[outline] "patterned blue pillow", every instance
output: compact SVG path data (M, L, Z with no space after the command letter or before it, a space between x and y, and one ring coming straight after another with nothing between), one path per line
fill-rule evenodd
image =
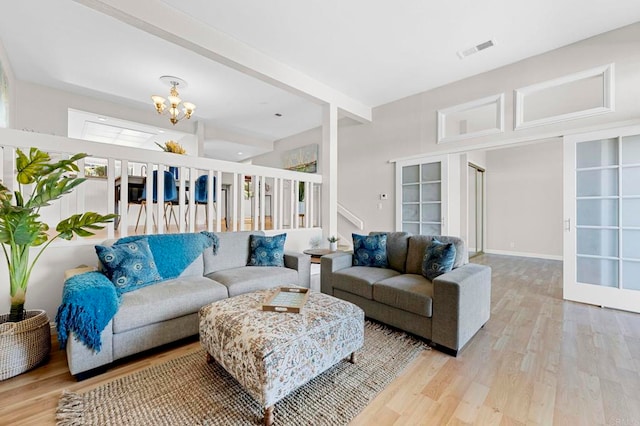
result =
M353 266L367 266L384 268L388 267L387 253L386 249L387 243L387 234L380 234L365 236L364 235L352 234L354 249L353 262Z
M250 254L248 266L273 266L284 267L284 248L286 237L286 233L273 236L250 235Z
M142 239L131 242L116 244L112 246L95 246L96 253L102 264L105 271L105 275L113 282L119 294L131 291L157 282L162 280L155 263L147 239Z
M426 247L422 265L422 274L428 279L432 281L437 277L452 270L456 255L456 250L453 243L443 243L435 239Z

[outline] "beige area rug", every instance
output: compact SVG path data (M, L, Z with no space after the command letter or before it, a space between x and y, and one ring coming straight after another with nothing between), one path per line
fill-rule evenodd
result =
M262 424L263 410L222 367L215 363L207 364L204 350L200 349L192 353L113 381L82 394L66 392L60 398L57 414L58 425L251 425ZM275 425L346 425L422 351L429 349L424 343L410 336L367 321L365 328L365 344L357 354L356 364L343 361L298 389L275 405Z

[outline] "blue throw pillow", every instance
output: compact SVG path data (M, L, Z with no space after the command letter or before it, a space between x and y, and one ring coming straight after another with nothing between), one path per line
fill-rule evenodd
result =
M286 233L273 236L250 235L250 254L248 266L273 266L284 267L284 248L286 237Z
M111 246L95 246L96 252L105 270L105 274L114 284L119 294L131 291L157 282L162 280L157 268L147 240L145 239L139 239L139 240L122 243Z
M384 268L388 267L387 253L386 249L387 243L387 234L380 234L365 236L364 235L352 234L354 249L353 262L353 266L367 266Z
M435 239L426 247L422 265L422 273L427 279L432 280L441 275L452 270L456 255L456 250L453 243L443 243Z

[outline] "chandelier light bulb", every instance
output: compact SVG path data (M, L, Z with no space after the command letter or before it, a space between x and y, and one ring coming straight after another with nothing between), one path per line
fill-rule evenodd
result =
M176 107L181 103L181 99L178 97L173 96L169 96L168 99L172 107Z
M189 102L184 102L183 105L183 110L185 114L191 115L195 109L196 107L195 105Z

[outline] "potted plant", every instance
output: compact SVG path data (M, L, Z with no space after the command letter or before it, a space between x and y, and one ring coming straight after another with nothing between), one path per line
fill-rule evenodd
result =
M18 188L13 192L0 183L0 241L8 265L11 305L10 314L0 315L0 352L2 360L0 364L0 379L4 379L21 373L37 365L48 355L50 347L50 331L48 319L44 311L24 311L24 305L30 276L36 263L46 248L57 238L69 240L74 234L83 237L94 235L91 230L102 229L101 224L110 222L117 216L114 214L102 215L92 212L73 215L57 224L55 231L49 234L49 226L40 220L40 209L66 194L82 183L85 179L69 175L78 171L77 161L88 154L76 154L70 158L54 162L47 153L32 147L27 155L17 148L16 153L16 177ZM30 251L32 247L41 247L30 260Z
M330 251L333 252L337 251L337 245L339 238L338 238L335 236L331 236L326 239L329 241L330 245Z
M163 151L182 155L186 155L186 150L179 143L172 140L168 140L163 146L157 142L155 142L157 146L159 146ZM170 166L169 170L174 176L177 181L179 177L178 167Z

